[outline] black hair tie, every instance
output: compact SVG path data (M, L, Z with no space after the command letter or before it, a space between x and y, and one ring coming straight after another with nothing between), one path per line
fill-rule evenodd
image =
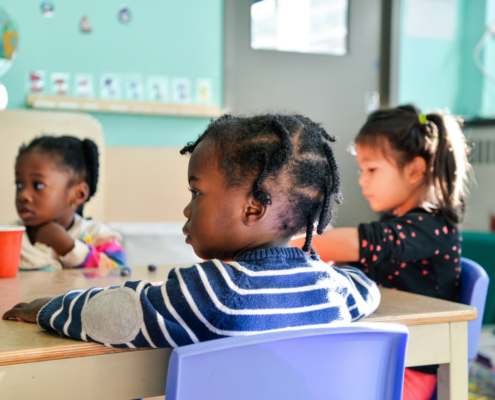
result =
M262 190L261 189L262 184L265 180L268 174L268 169L270 160L267 152L263 150L262 154L264 159L262 171L260 175L254 184L253 193L253 197L260 202L262 206L270 205L272 203L270 195Z

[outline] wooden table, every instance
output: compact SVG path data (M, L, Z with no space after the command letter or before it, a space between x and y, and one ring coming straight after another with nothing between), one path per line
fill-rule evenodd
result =
M171 349L136 350L132 349L118 350L92 343L82 342L44 331L36 325L11 321L0 321L0 394L1 399L93 399L129 399L164 395L168 365ZM476 318L477 313L475 308L398 291L381 289L382 301L376 312L364 322L392 322L407 325L410 332L406 365L413 366L439 364L439 400L466 400L468 395L467 344L467 321ZM18 274L16 278L0 279L0 314L17 303L42 297L59 295L70 289L122 284L126 280L146 279L153 282L159 282L165 280L171 267L158 267L157 272L148 272L147 268L134 268L130 277L121 278L116 270L103 278L97 270L68 270L57 272L26 272Z

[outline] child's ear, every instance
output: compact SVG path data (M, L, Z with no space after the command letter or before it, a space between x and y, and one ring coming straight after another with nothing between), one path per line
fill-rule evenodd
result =
M418 182L423 181L426 174L426 161L423 157L417 156L408 164L408 176L409 182L413 184Z
M255 199L253 195L248 196L248 201L245 207L243 215L243 221L246 226L250 226L262 221L267 217L269 205L264 206L258 201L260 200Z
M71 187L71 205L73 205L76 207L84 203L85 203L89 196L89 187L87 183L88 182L83 181Z

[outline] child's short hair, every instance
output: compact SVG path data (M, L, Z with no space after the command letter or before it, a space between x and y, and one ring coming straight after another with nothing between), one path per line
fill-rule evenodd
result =
M287 200L285 210L280 213L280 228L291 235L306 229L306 240L303 250L309 252L315 222L317 222L317 233L321 235L332 219L335 202L340 203L340 175L330 143L336 139L329 135L321 125L301 115L266 114L247 117L225 115L211 122L205 132L194 142L190 142L181 150L181 154L192 153L198 144L207 140L212 141L217 152L219 169L223 170L228 187L239 187L247 184L252 185L253 196L263 205L271 204L272 200L270 194L262 190L261 186L265 180L269 180L274 191L286 196Z
M426 175L427 181L433 190L434 198L429 201L440 206L446 219L454 225L462 222L465 210L464 198L467 192L465 184L470 166L467 157L469 150L461 129L460 121L449 115L433 114L421 114L417 108L411 105L389 109L380 110L371 114L357 136L354 142L364 145L379 146L383 149L383 139L387 141L393 154L385 154L394 158L399 168L403 167L417 156L424 158L427 164Z
M92 140L88 139L81 140L75 137L69 136L42 136L32 140L28 145L23 144L20 148L17 157L17 161L24 154L34 150L49 154L58 157L57 161L60 167L70 169L74 174L83 179L89 185L89 193L88 200L96 193L99 176L99 169L98 150L97 146ZM82 204L76 212L82 216L83 207Z

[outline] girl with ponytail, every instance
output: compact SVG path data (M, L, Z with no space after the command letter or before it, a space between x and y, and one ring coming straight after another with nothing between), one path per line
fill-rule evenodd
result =
M16 191L16 205L18 214L21 220L17 223L26 227L22 243L20 270L45 269L57 269L79 267L115 267L125 264L125 254L119 242L120 236L104 225L94 221L83 218L83 206L96 192L99 175L98 149L95 143L88 139L82 140L68 136L55 137L51 136L42 136L21 147L18 154L15 167Z
M421 114L414 106L405 106L381 111L371 114L355 139L354 149L361 172L359 183L366 198L375 212L386 212L379 222L363 223L357 228L337 228L313 239L314 246L323 259L346 263L358 268L381 286L451 301L459 300L459 287L461 247L461 239L458 227L464 215L465 184L469 168L466 143L458 122L451 116L436 114ZM403 399L429 399L436 384L436 365L406 370Z

